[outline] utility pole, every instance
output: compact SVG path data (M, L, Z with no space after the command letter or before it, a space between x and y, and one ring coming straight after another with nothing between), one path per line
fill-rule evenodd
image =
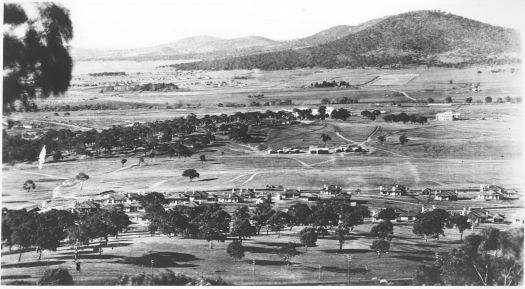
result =
M255 259L253 256L252 261L252 271L253 285L255 285Z
M154 260L152 257L151 262L151 274L153 277L153 268L154 264Z
M348 285L350 285L350 262L352 257L350 256L352 255L347 255L347 271L348 281Z
M319 263L319 273L318 280L321 281L322 275L321 276L322 272L321 269L322 271L322 267Z

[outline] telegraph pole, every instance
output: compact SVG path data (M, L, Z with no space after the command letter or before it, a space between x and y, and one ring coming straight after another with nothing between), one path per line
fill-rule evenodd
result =
M252 261L252 271L253 285L255 285L255 259L253 256Z
M352 257L350 256L352 255L347 255L347 271L348 281L348 285L350 285L350 262Z
M319 273L318 280L321 281L322 275L321 276L322 272L321 269L322 271L322 267L319 263Z
M152 257L151 262L151 274L153 277L153 268L154 264L154 260Z

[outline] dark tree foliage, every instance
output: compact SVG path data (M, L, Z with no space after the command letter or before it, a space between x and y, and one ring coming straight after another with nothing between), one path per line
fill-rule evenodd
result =
M311 212L310 208L305 204L298 203L289 207L287 212L290 216L291 217L290 221L290 225L293 226L306 225L310 216Z
M393 231L394 227L392 223L388 220L383 220L376 225L372 227L370 232L372 236L374 236L378 238L379 239L386 239L390 241L392 239L393 235Z
M299 233L299 237L302 245L306 247L313 247L316 245L317 237L317 233L315 229L316 228L307 227L302 229Z
M37 96L46 97L52 94L57 95L66 91L70 84L72 68L72 59L69 54L67 44L73 37L73 29L69 14L69 10L54 3L46 2L38 4L38 16L34 19L28 19L22 8L16 4L4 4L4 25L8 28L4 33L4 55L3 104L3 112L8 113L15 109L15 101L19 100L22 106L28 108L35 105L29 102ZM21 28L25 29L21 38L13 31Z
M424 236L426 241L428 236L430 236L439 239L439 235L444 235L444 228L446 223L447 225L449 218L449 213L442 209L434 209L436 210L429 211L422 213L418 214L415 221L413 225L413 233L417 235Z
M46 286L55 285L53 286L60 285L74 285L73 277L69 274L69 271L65 268L54 268L52 269L47 269L44 273L44 274L40 279L38 282L38 285L48 285Z
M229 244L228 245L226 250L228 254L228 255L234 258L235 259L240 259L244 257L244 248L239 240L234 240Z

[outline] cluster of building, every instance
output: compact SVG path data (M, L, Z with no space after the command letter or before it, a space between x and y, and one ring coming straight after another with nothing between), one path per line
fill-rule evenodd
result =
M313 146L309 146L307 151L297 148L289 148L285 147L278 149L269 149L267 152L270 154L296 154L300 153L317 154L328 154L342 152L364 153L368 151L357 145L349 144L347 145L342 145L338 147L333 148Z
M508 190L496 185L480 185L479 189L477 188L453 189L440 189L434 190L430 188L425 188L418 193L421 195L425 195L433 197L433 200L440 201L457 201L460 193L472 193L476 194L476 199L483 200L493 200L516 199L516 192ZM382 196L404 196L414 194L408 189L410 188L398 184L379 186L379 194Z
M437 113L435 117L435 120L440 121L447 121L460 120L460 113L456 113L451 111L447 111L442 113Z

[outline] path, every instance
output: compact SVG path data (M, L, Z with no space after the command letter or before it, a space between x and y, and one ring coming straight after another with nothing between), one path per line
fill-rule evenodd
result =
M46 176L46 177L55 178L61 180L66 180L69 178L60 177L52 175L40 173L30 172L25 171L21 170L15 170L22 173L37 175Z
M403 94L403 95L411 100L415 101L416 103L417 101L416 99L409 96L406 92L400 91L390 90L393 92L395 92Z
M46 123L51 124L63 126L74 128L82 130L88 130L95 129L90 127L85 127L77 125L65 124L65 123L49 121L37 120L31 120L34 122Z
M258 174L260 173L253 173L248 180L247 180L241 184L241 186L246 184L253 180L254 177Z

